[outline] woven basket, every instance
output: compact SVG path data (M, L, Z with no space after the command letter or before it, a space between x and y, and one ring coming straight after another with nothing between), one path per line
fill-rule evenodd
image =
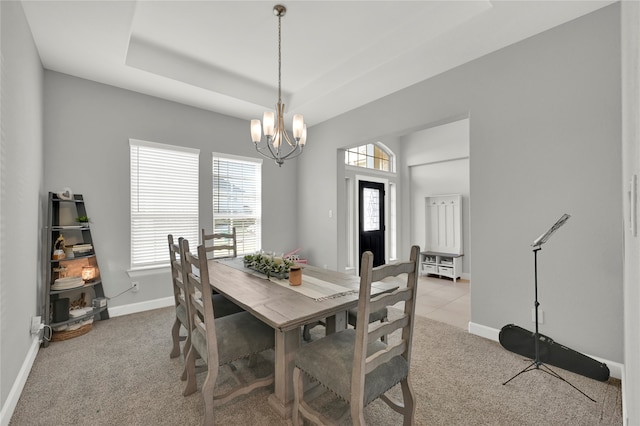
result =
M62 341L66 340L83 335L87 333L92 330L92 323L90 323L73 330L66 330L57 332L53 332L52 336L50 341L54 342L55 341Z

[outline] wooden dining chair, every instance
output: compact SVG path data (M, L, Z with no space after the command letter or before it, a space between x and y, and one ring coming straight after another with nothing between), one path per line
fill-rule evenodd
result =
M404 300L404 311L400 317L387 322L370 324L366 321L358 321L355 329L349 329L334 333L305 345L297 351L294 362L294 401L292 419L294 426L302 424L301 416L318 424L329 424L333 421L313 408L305 399L303 375L329 389L336 395L349 403L350 409L345 412L345 416L350 413L352 425L364 425L364 407L379 397L395 411L403 415L403 425L414 424L415 400L409 376L420 248L413 245L410 254L411 260L372 268L373 254L368 251L363 254L358 309L359 314L368 317L370 313L395 304ZM392 292L371 297L371 283L390 277L396 277L406 273L406 284ZM399 383L401 388L403 401L397 401L385 394ZM399 339L391 339L385 344L378 339L383 335L389 335L396 330L402 330Z
M201 244L205 246L208 259L218 259L233 258L237 257L237 240L236 229L234 226L231 233L221 233L207 234L204 228L201 229ZM216 317L220 317L244 311L243 309L219 293L213 291L212 294Z
M186 358L190 343L188 333L181 335L180 332L183 327L186 331L188 326L187 309L187 305L185 295L185 285L182 278L182 265L180 256L179 239L176 243L172 234L168 234L168 240L171 275L173 290L175 307L176 309L175 313L176 317L171 330L172 342L172 348L170 354L170 358L177 358L180 354L180 342L185 341L182 352ZM215 312L216 317L224 316L242 311L242 309L220 294L212 294L212 298L214 305L219 308ZM186 379L186 372L181 378Z
M378 322L376 321L384 322L388 322L388 309L385 307L377 311L369 313L369 323ZM307 342L311 341L311 337L310 330L314 327L318 325L325 325L324 321L317 321L313 323L308 324L303 327L303 339ZM358 312L358 308L353 308L348 310L347 314L348 314L347 318L348 324L355 328L357 324ZM386 340L386 335L382 335L380 338L384 343Z
M179 243L174 242L173 234L168 234L168 241L170 260L170 265L175 308L175 320L173 324L171 332L172 340L172 348L170 354L170 358L177 358L180 354L180 341L186 340L183 352L186 357L190 343L188 339L188 332L186 336L180 336L180 332L183 327L187 332L188 323L187 304L185 294L186 294L185 287L182 277L182 267L180 259L180 252Z
M209 281L208 262L204 245L198 246L197 256L190 253L188 241L183 239L180 246L180 252L183 263L183 274L186 282L190 337L191 344L186 359L187 383L183 394L187 396L197 391L196 372L196 358L200 357L206 364L207 374L201 389L205 410L203 425L214 425L214 407L219 406L258 388L271 385L274 380L273 374L247 382L241 379L236 373L236 367L233 362L242 359L248 359L261 352L275 347L275 333L273 329L245 311L215 319ZM216 393L216 381L220 366L227 366L238 384L234 388L223 393Z
M231 232L223 233L217 233L207 234L203 227L201 231L201 244L205 245L208 258L233 258L237 257L237 234L236 229L234 226Z

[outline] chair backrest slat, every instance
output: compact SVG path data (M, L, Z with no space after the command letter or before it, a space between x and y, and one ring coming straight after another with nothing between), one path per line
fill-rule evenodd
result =
M388 346L385 350L377 352L370 356L366 360L366 365L365 374L369 373L379 366L389 361L394 357L402 355L407 348L407 342L402 341L398 344L393 346Z
M369 325L369 341L375 341L382 337L388 335L392 332L396 330L404 327L408 325L409 317L404 315L392 321L382 322L373 323Z
M370 308L373 313L387 306L392 306L399 302L405 302L409 300L413 297L414 288L400 288L391 293L385 293L371 299Z
M365 375L396 356L403 356L410 365L413 325L413 317L415 309L416 293L420 250L418 246L412 246L409 260L392 264L383 265L373 268L373 255L369 250L363 254L361 264L360 287L358 309L358 316L362 318L369 318L370 313L404 300L404 315L400 318L381 325L370 325L368 321L357 321L356 330L355 350L351 380L352 404L356 401L362 401L364 394ZM375 281L382 281L391 277L396 277L406 273L406 285L399 288L395 291L371 298L371 284ZM367 355L367 349L370 342L375 342L380 336L402 329L400 341Z
M203 318L203 317L205 313L205 307L203 303L202 302L201 296L196 294L195 298L192 302L191 309L193 310L195 306L195 310L199 313L199 319Z
M237 237L236 228L233 226L231 233L220 233L206 234L205 229L201 229L201 244L205 246L207 256L210 258L226 258L237 257Z
M408 274L413 272L413 267L410 261L402 262L382 265L372 270L371 280L374 282L383 280L384 278L393 277L406 273Z

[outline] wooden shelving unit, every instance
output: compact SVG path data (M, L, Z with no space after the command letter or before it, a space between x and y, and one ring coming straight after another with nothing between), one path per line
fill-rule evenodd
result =
M93 307L93 299L105 297L96 254L91 233L90 223L76 223L75 218L88 215L82 195L76 194L70 199L61 198L55 193L50 192L48 196L48 213L45 248L46 268L43 301L43 321L52 331L52 341L59 341L78 336L91 330L91 324L81 324L89 319L104 320L109 318L107 306ZM94 279L84 279L81 286L56 290L51 288L58 278L83 277L83 269L93 271ZM72 317L64 310L67 305L62 299L69 299L69 305L83 305L88 311L81 315ZM61 235L67 244L65 254L61 259L58 253L54 254L56 242ZM47 347L50 341L43 339L43 345ZM72 246L83 249L76 252ZM50 332L45 328L45 335Z

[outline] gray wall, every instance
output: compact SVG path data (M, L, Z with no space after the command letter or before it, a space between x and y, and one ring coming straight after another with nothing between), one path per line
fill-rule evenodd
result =
M200 149L200 226L212 231L212 198L211 151L259 158L249 137L249 122L47 70L44 79L45 87L45 168L46 189L56 191L67 186L85 197L88 214L92 219L92 234L106 294L112 296L128 288L131 280L126 272L130 266L130 203L129 138L183 146ZM296 200L296 162L287 163L280 168L272 161L263 162L263 249L286 252L298 246L296 233L297 225L295 212ZM136 278L140 283L139 293L129 292L109 302L111 307L172 296L169 274L165 272Z
M615 4L491 54L311 128L305 155L300 158L300 239L305 246L314 246L309 261L337 268L340 213L329 219L323 212L337 208L336 149L391 134L406 133L457 117L470 117L470 175L472 200L470 218L473 283L471 290L471 318L473 323L497 329L511 322L531 328L531 308L533 304L533 258L530 243L565 212L574 216L540 251L539 297L546 317L541 332L574 349L617 362L622 362L622 222L620 180L621 159L620 108L620 4ZM410 223L406 171L403 180L401 223ZM403 227L400 242L406 258L411 239L407 225Z
M623 162L622 177L623 195L629 190L629 182L633 175L640 176L640 2L623 2L621 6L622 22L622 95ZM640 424L640 404L634 403L640 400L640 333L640 261L640 238L630 232L630 225L625 227L625 251L624 304L625 318L624 351L625 355L623 383L625 387L623 407L629 425ZM629 201L625 200L624 218L627 225L631 222L631 211ZM634 219L638 219L638 211Z
M42 67L20 2L0 2L2 59L1 66L1 97L0 203L0 400L4 411L8 396L31 347L34 342L30 334L31 317L39 314L40 307L39 300L41 265L40 261L42 218L41 196L42 188Z

